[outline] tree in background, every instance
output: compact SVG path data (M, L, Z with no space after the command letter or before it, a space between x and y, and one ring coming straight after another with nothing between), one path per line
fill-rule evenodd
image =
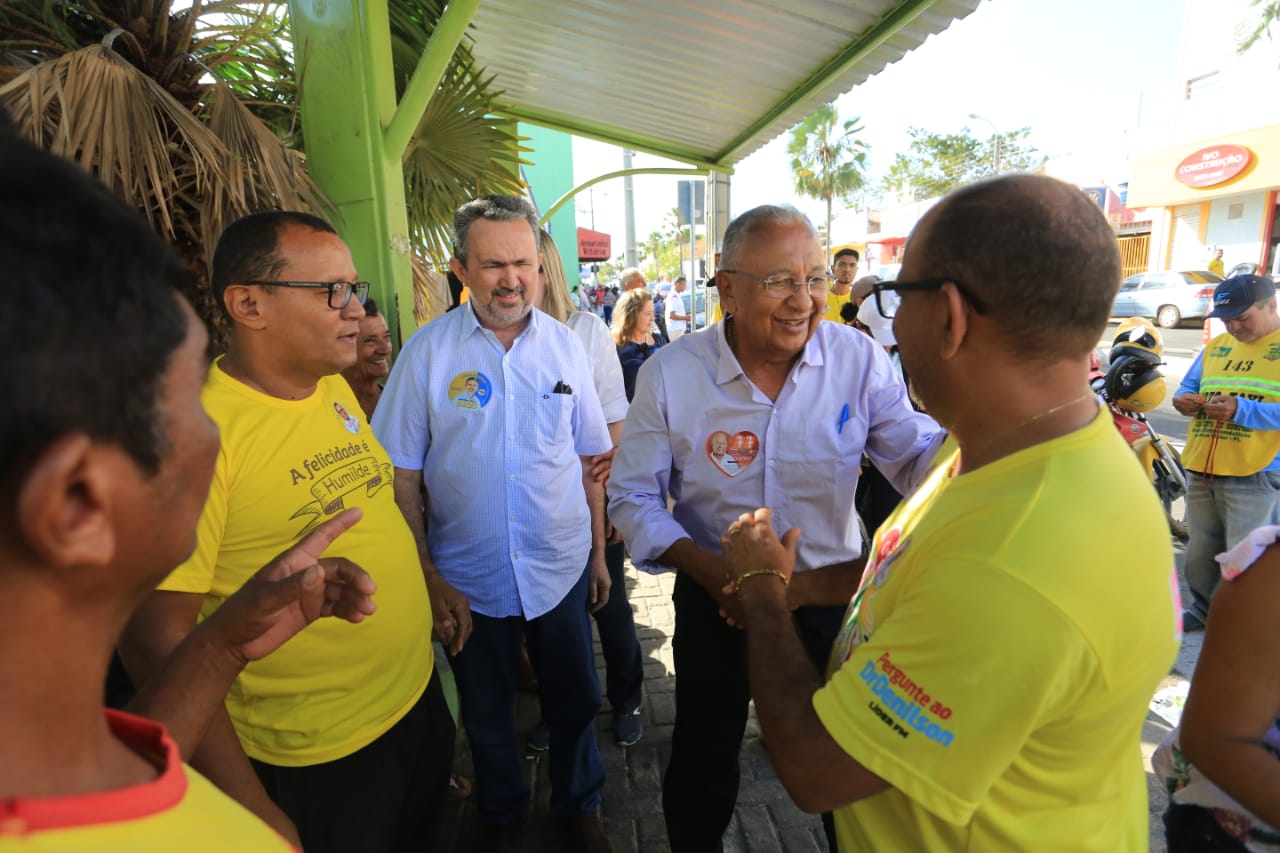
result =
M637 248L641 251L643 258L639 266L649 281L657 281L664 273L678 276L688 246L689 234L688 226L680 226L678 210L672 207L665 215L660 229L653 231Z
M44 148L77 161L148 218L158 232L175 247L192 274L191 300L210 327L215 346L224 338L224 320L210 297L207 276L212 249L225 224L245 214L270 208L327 212L325 199L307 177L297 107L294 61L285 0L192 0L0 0L0 102L23 132ZM513 127L492 121L493 95L464 42L456 52L405 156L406 196L415 251L415 305L430 302L428 268L444 269L449 253L447 236L456 206L478 192L519 192L519 143ZM390 0L394 68L402 91L444 6L442 0Z
M1280 20L1280 0L1250 0L1250 6L1258 10L1254 21L1243 23L1240 28L1241 34L1237 47L1237 53L1242 54L1249 50L1265 35L1270 39L1270 29L1273 24Z
M995 173L997 161L1001 172L1037 171L1044 166L1045 158L1027 140L1030 131L1028 127L982 139L975 137L967 126L955 134L936 134L921 128L912 127L908 130L912 140L907 154L898 153L883 182L884 189L899 198L920 200L942 196L954 189Z
M826 233L830 235L833 203L839 201L844 204L863 187L867 144L855 136L862 130L856 117L840 123L834 104L827 104L793 128L787 150L790 157L795 190L799 195L824 201L826 205ZM829 236L823 250L829 256Z

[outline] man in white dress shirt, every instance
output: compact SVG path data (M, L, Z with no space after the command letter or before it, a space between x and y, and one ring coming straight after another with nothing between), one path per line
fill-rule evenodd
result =
M799 525L805 531L789 596L798 631L812 660L823 669L842 621L846 603L856 587L864 542L853 501L863 453L903 492L921 479L943 435L933 420L912 410L902 381L879 346L867 336L841 324L821 322L828 292L824 256L812 223L794 208L766 206L745 213L728 226L716 281L728 315L725 321L663 348L642 367L612 472L609 516L623 534L638 565L678 570L673 597L675 616L676 717L671 758L664 777L664 810L672 852L717 850L734 809L738 785L738 756L749 703L744 635L720 616L738 614L736 599L722 593L729 569L720 551L720 534L741 514L768 505L780 530ZM721 447L734 465L716 461Z

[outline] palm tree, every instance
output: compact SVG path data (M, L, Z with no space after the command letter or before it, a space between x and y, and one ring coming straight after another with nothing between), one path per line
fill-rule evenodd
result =
M1265 35L1270 37L1270 28L1275 22L1280 21L1280 0L1250 0L1250 6L1257 9L1256 17L1253 21L1242 23L1239 29L1241 33L1237 47L1237 52L1241 55L1251 48Z
M843 203L863 186L867 144L855 136L862 130L856 117L840 124L834 104L828 104L793 128L788 146L795 189L800 195L826 201L826 236L825 255L829 257L833 201L838 199Z
M172 0L6 0L0 4L0 102L23 131L42 146L79 162L145 215L182 256L193 275L191 298L220 344L224 321L209 295L207 275L212 247L226 222L255 210L282 208L324 212L325 200L307 176L296 106L296 82L285 0L195 0L182 8ZM459 49L417 131L418 143L406 155L406 190L415 247L422 256L415 268L415 301L430 302L428 266L443 267L449 254L447 235L455 206L479 191L518 191L519 144L513 129L491 120L493 94L465 45ZM392 0L393 57L400 86L408 79L443 8L440 0Z

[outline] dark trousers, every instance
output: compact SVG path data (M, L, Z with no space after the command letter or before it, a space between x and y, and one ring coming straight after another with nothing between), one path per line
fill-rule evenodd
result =
M739 785L739 753L748 715L749 687L747 673L745 633L724 623L714 599L693 579L682 573L677 575L673 595L675 626L673 645L676 685L676 719L672 739L672 753L663 780L663 805L671 853L703 853L722 850L722 837L732 817ZM845 607L808 607L797 610L794 619L803 647L822 673L843 620Z
M446 798L453 760L456 730L437 675L433 674L425 692L412 709L381 737L351 755L327 763L298 767L287 767L251 761L269 796L295 823L306 853L343 853L354 850L417 853L434 849L434 834L439 824L439 811Z
M1163 816L1168 853L1247 853L1247 848L1234 838L1227 834L1217 822L1210 810L1199 806L1170 803Z
M636 631L633 612L626 593L624 570L626 543L619 542L605 547L605 560L611 580L611 587L607 604L593 614L595 620L606 665L606 695L615 714L632 712L640 706L644 673L641 650Z
M594 655L586 607L588 575L585 568L579 580L554 609L529 621L519 616L496 618L473 613L473 631L463 650L451 660L458 686L462 720L471 745L475 768L477 805L482 820L489 823L510 823L524 816L531 796L524 779L524 759L514 724L517 659L521 634L526 637L530 659L537 676L545 718L550 731L551 812L563 818L595 811L600 803L605 773L596 740L594 721L600 706L600 690L594 667Z

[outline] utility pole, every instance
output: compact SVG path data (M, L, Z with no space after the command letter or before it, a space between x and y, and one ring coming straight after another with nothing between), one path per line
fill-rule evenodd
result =
M634 214L634 199L632 178L629 174L624 177L624 211L625 217L624 224L625 258L627 267L635 267L637 263L637 257ZM634 151L623 149L623 169L628 170L632 169L632 158Z

